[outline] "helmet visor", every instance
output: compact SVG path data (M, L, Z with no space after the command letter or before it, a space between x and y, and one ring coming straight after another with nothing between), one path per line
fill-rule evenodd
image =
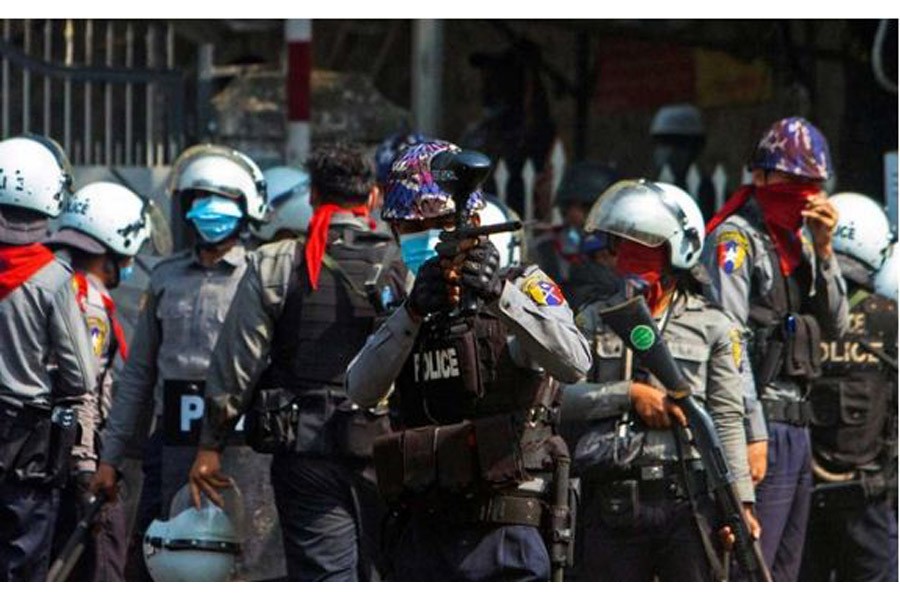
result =
M589 213L585 226L586 232L599 231L625 238L649 247L659 247L679 231L679 222L666 201L665 192L653 183L641 180L628 180L619 182L602 194Z

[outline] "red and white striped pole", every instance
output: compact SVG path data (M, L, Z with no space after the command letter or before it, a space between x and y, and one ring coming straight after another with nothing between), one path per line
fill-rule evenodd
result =
M287 133L286 156L288 164L296 165L301 163L308 155L310 144L310 117L312 50L312 24L310 19L286 19L285 24L285 39L287 47L287 69L286 92L287 114Z

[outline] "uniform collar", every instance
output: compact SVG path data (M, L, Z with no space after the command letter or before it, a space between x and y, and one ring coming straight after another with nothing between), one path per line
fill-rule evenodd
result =
M213 268L218 268L223 263L232 268L237 268L246 262L246 250L242 243L238 242L224 255L217 261ZM204 268L200 261L198 249L194 247L191 254L192 260L192 264L199 267Z
M367 219L352 214L347 212L337 212L333 214L330 224L331 227L338 226L346 226L367 231L370 230Z
M101 280L100 278L93 274L86 271L84 274L90 285L92 287L102 295L110 296L109 290Z

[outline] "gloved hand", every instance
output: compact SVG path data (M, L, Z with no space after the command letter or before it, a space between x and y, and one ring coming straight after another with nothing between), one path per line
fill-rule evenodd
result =
M433 257L423 263L419 269L411 292L408 299L408 307L414 318L421 318L432 313L439 312L450 308L447 284L438 257Z
M459 269L460 280L463 288L469 290L488 304L496 300L500 297L503 287L503 282L499 276L500 256L496 247L486 237L480 239L478 244L465 252L463 261Z

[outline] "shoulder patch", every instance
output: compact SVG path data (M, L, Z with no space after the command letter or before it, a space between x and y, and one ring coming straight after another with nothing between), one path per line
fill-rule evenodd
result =
M720 232L716 238L717 254L717 261L719 268L727 274L731 274L739 270L745 262L749 251L749 240L743 232L734 230Z
M525 294L529 296L536 305L543 306L562 306L566 302L561 290L555 282L542 272L539 271L530 275L521 283L520 288Z
M92 348L94 353L98 358L102 358L105 350L109 332L109 328L106 322L100 318L91 316L86 319L91 340Z

